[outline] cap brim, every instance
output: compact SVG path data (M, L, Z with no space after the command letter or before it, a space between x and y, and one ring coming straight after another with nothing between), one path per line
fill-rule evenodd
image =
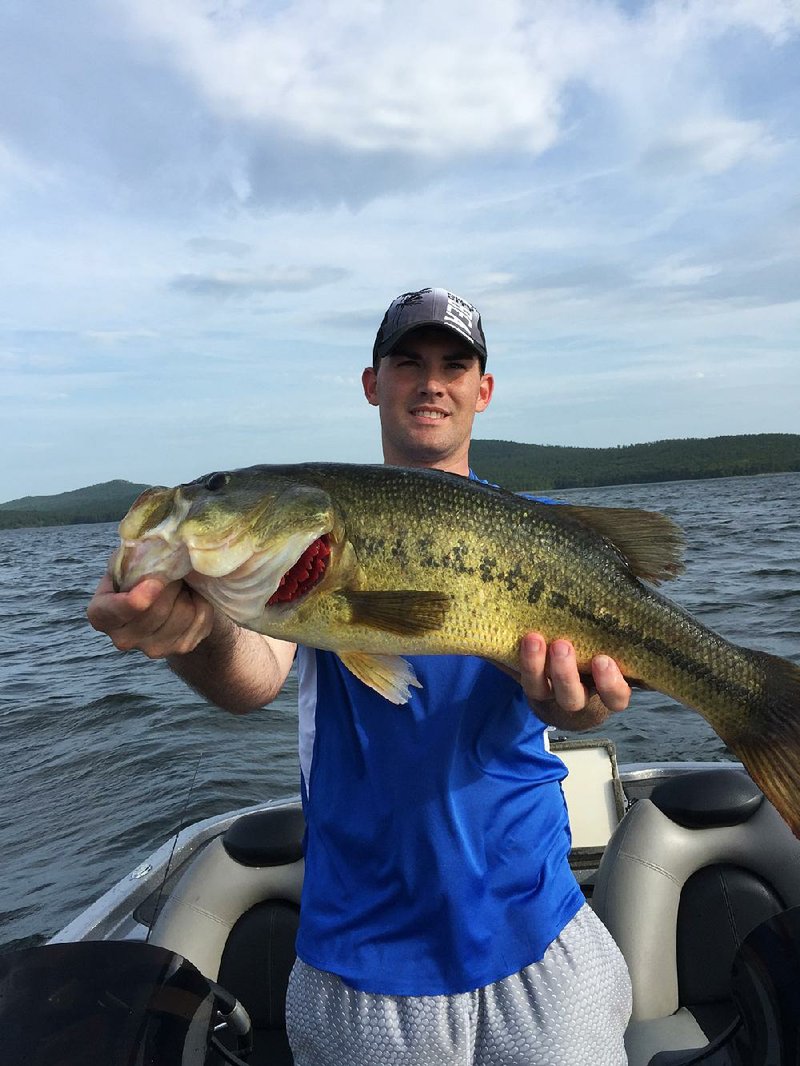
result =
M374 353L376 357L380 359L390 354L407 334L417 330L432 327L448 332L469 346L472 350L479 362L482 370L485 368L486 354L479 349L470 338L466 337L462 332L442 322L440 318L423 321L418 321L400 328L393 333L391 337L375 348Z

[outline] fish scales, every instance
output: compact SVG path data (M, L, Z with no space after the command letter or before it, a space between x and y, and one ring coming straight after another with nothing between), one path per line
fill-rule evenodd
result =
M126 589L150 572L185 580L241 625L273 636L335 651L356 675L395 703L405 702L417 681L401 655L471 653L511 668L517 667L520 637L530 630L540 631L549 642L560 637L573 642L581 669L588 673L593 656L603 653L615 659L629 680L664 693L699 711L743 762L795 831L800 831L800 669L790 662L731 644L641 579L663 580L680 571L678 531L665 516L625 509L584 508L540 503L441 471L325 463L254 467L210 475L174 489L153 489L139 498L120 527L121 546L112 566L117 587Z
M411 477L388 480L380 467L369 490L372 498L369 513L363 506L364 484L336 479L335 484L326 484L326 470L318 471L319 483L336 493L347 516L348 538L370 574L370 588L387 590L411 587L457 593L442 629L399 644L397 636L359 630L357 636L376 650L409 654L456 653L474 654L479 647L485 657L515 667L520 636L531 629L541 631L548 641L564 636L574 643L579 662L587 671L592 657L602 651L618 661L625 675L635 680L647 679L648 687L665 688L684 703L712 702L722 728L732 698L741 700L753 691L754 671L747 655L692 619L674 603L638 583L622 559L585 526L566 520L560 508L502 494L501 501L484 491L464 492L463 479L453 480L448 493L437 477L421 494L417 472ZM680 633L687 647L702 641L702 656L675 645ZM380 521L381 536L374 536L375 519Z

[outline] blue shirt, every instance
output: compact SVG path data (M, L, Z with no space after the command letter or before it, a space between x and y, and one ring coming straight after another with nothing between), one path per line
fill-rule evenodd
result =
M408 657L422 685L405 705L395 707L354 677L332 652L298 648L301 771L306 822L305 871L297 954L306 963L341 976L352 987L367 992L402 995L433 995L465 992L497 981L536 961L585 901L568 865L570 834L561 781L567 772L562 762L544 748L544 726L532 713L518 683L484 660L462 656Z

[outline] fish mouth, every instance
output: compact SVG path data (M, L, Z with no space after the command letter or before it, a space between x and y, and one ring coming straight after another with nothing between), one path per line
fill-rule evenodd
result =
M184 577L191 569L191 562L188 550L183 543L172 545L160 538L146 538L139 542L123 543L112 556L109 566L114 592L127 591L146 577L159 577L167 582Z
M273 546L253 551L236 567L221 575L195 554L195 568L184 578L188 584L239 624L248 625L263 616L266 608L272 613L291 609L320 583L326 574L332 551L330 533L317 531L293 534L278 550Z
M308 594L324 577L331 556L330 535L324 534L311 543L303 552L297 560L281 577L277 588L267 602L268 607L287 604Z

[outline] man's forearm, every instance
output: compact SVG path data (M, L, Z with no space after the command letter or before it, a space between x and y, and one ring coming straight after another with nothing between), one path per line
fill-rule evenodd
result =
M211 633L191 653L167 656L169 667L199 694L223 709L236 714L247 713L272 701L281 689L291 662L292 647L282 642L274 642L256 633L242 629L217 611ZM275 647L280 649L280 657L276 652Z

